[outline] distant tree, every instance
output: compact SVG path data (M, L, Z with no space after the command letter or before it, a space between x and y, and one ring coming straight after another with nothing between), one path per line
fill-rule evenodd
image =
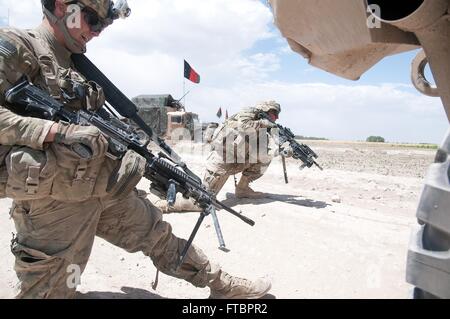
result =
M327 138L317 137L312 137L299 135L295 135L295 139L308 140L328 140Z
M369 136L366 140L366 142L375 142L384 143L385 141L385 139L383 137L379 136Z

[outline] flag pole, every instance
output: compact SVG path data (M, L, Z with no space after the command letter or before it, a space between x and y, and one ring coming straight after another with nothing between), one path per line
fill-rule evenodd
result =
M185 109L186 107L186 102L185 87L185 79L183 76L183 96L184 102L183 102Z

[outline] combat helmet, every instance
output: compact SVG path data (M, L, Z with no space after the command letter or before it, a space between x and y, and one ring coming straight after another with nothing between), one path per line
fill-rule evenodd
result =
M105 20L108 16L109 11L112 4L112 1L108 0L78 0L77 2L80 4L93 10L98 14L99 18ZM64 2L68 4L69 3L74 2L70 0L64 0Z
M126 0L119 0L115 3L110 0L63 0L64 3L68 5L78 5L81 10L85 10L90 13L88 17L91 30L96 32L100 32L118 18L125 18L129 16L131 12ZM64 16L60 18L56 17L53 13L48 10L45 5L52 0L41 0L43 11L44 14L51 23L57 25L62 32L68 49L73 53L85 53L86 49L85 45L78 43L70 34L68 28L67 21L72 18L73 11L66 12Z
M258 103L255 107L255 108L264 112L274 111L277 115L278 114L281 112L281 108L280 104L273 100L268 100L270 101L265 101Z

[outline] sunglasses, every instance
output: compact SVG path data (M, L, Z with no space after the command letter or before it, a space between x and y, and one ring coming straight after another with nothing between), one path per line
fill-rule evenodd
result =
M96 12L92 9L88 7L84 7L82 10L85 22L89 25L91 31L94 32L101 32L105 27L104 23L102 21Z

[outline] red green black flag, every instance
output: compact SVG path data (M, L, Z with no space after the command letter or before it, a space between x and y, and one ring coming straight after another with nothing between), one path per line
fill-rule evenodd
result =
M184 77L195 83L199 83L200 81L200 76L184 59Z

